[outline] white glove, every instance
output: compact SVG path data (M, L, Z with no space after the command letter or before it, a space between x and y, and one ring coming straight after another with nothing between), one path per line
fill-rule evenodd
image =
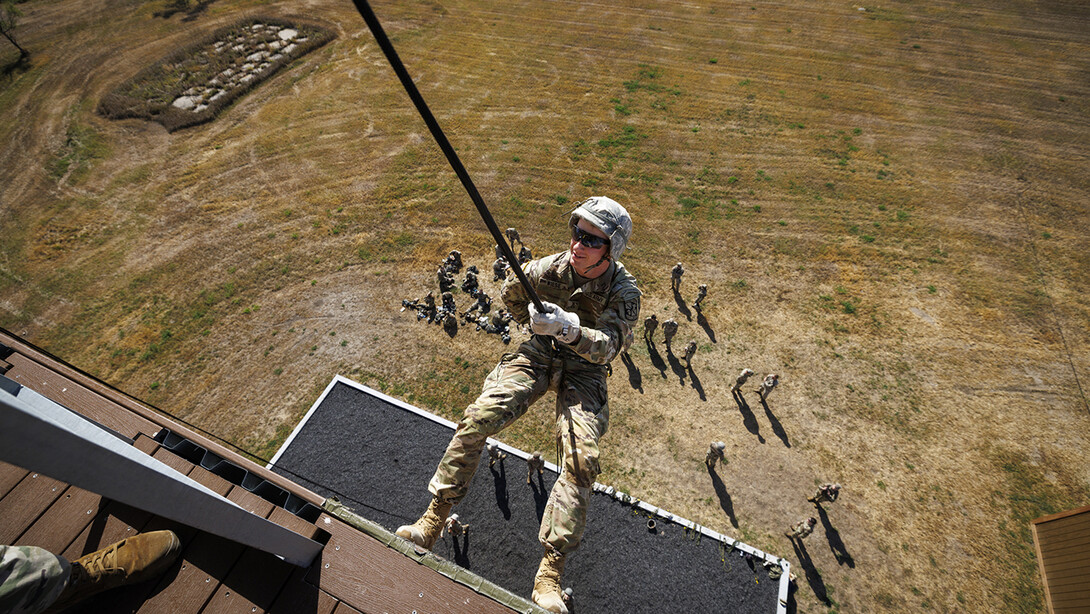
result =
M542 313L537 310L532 301L528 307L531 318L530 328L535 334L552 336L567 344L575 343L581 335L579 318L577 314L565 311L553 303L543 302L546 312Z

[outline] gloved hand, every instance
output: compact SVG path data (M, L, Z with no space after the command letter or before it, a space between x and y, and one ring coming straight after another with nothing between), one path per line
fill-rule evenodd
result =
M543 302L546 312L542 313L537 310L532 301L528 307L531 318L530 328L535 334L552 336L567 344L575 343L580 338L580 322L577 314L565 311L553 303Z

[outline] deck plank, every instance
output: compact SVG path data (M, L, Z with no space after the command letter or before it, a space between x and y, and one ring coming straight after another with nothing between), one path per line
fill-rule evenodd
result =
M24 478L29 474L29 471L17 466L2 462L0 462L0 500Z
M465 612L509 614L512 610L463 585L452 582L437 572L420 564L337 519L323 513L318 523L332 534L323 552L321 566L312 566L308 579L339 600L365 612L410 612L414 610L433 612ZM329 524L324 523L326 518L332 519Z
M307 570L296 568L268 611L271 614L331 614L338 603L336 599L312 584L306 581ZM320 562L320 558L315 562Z
M84 530L91 522L102 500L101 496L74 486L69 486L61 495L45 512L20 538L20 545L33 545L55 553L64 552L68 547Z
M120 411L114 402L29 357L17 352L8 359L12 365L6 376L20 384L26 386L59 404L81 414L85 417L118 432L127 437L133 438L140 433L155 433L160 429L157 425L132 412Z
M263 612L269 608L285 583L296 567L270 554L251 548L247 548L229 574L210 599L203 612L213 614L250 614L254 612Z
M152 517L151 514L116 501L100 499L98 507L91 522L69 545L62 555L69 560L73 560L139 533Z
M0 526L0 544L17 544L20 537L60 496L66 487L64 483L32 471L12 489L0 502L0 519L4 519Z

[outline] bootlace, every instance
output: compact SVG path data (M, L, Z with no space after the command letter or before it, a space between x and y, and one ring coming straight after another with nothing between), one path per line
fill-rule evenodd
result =
M116 554L119 548L125 542L119 542L104 550L98 552L88 560L80 562L80 565L87 574L92 578L118 571L116 564Z

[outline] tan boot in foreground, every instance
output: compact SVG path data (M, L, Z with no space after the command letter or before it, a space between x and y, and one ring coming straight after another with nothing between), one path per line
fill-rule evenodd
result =
M133 584L154 578L166 570L177 558L181 549L181 542L175 533L166 530L140 534L123 540L71 562L71 575L64 589L49 611L58 611L101 592L124 585Z
M546 546L544 555L536 575L532 595L533 602L547 611L559 614L568 614L569 611L564 602L563 595L560 585L560 578L563 571L566 555L562 554L551 547Z
M412 525L403 525L397 529L396 534L430 551L438 538L444 526L452 506L450 502L442 502L434 496L429 506L422 516Z

